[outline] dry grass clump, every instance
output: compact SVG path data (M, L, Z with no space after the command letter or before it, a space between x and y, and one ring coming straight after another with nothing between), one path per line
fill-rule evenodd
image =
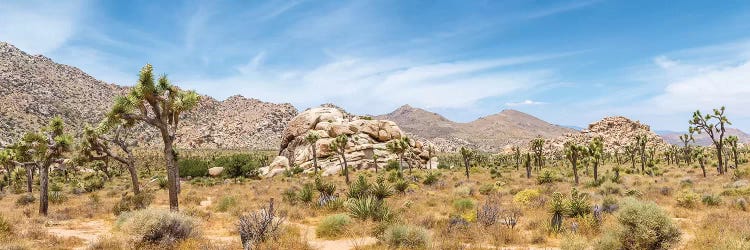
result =
M420 227L408 225L394 225L385 230L384 234L381 237L381 241L392 248L403 248L420 249L429 247L431 239L429 233L426 229Z
M140 242L150 244L171 245L185 239L198 237L201 233L198 229L197 222L194 218L180 213L156 209L145 209L124 213L119 216L117 223L117 227L135 238Z
M340 238L346 230L347 231L352 222L351 218L345 214L334 214L323 219L318 225L316 229L316 234L318 237L332 239Z
M743 212L733 211L719 210L706 215L704 219L700 221L700 226L698 231L695 236L695 239L690 242L689 248L694 249L725 249L729 250L750 249L750 217Z

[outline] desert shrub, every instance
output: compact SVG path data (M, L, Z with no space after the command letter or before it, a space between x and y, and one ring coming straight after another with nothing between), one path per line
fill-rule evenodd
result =
M281 231L281 226L286 218L277 216L273 199L271 199L268 206L255 213L248 214L240 216L238 225L238 229L243 247L245 249L252 249L254 245L264 242L269 239L276 238Z
M600 188L600 193L605 195L610 194L620 194L621 192L620 186L615 183L609 182L606 183L601 185Z
M391 220L394 216L393 212L386 205L382 200L379 200L371 196L359 199L350 199L347 203L347 208L351 216L358 219L363 220L371 219L375 221L387 221Z
M700 196L696 193L690 190L684 190L677 194L677 205L682 207L689 208L694 208L697 204L697 203L700 198Z
M620 229L613 230L609 230L604 233L601 238L600 238L594 243L593 248L595 250L606 250L619 249L623 249L623 247L618 234Z
M427 230L421 227L404 225L395 225L388 228L381 237L381 241L392 248L427 248L430 243L430 236Z
M394 185L394 189L401 193L405 193L409 186L409 182L405 180L401 179L402 180L397 180Z
M741 197L734 200L732 205L736 208L743 211L747 211L749 206L748 207L748 203L746 199Z
M236 198L232 196L225 196L220 199L215 208L217 212L226 212L231 208L236 206L237 204Z
M167 188L169 183L168 182L167 178L163 176L158 176L156 177L157 183L160 189L165 189Z
M467 197L471 196L473 192L471 188L467 186L459 186L455 188L454 187L453 193L455 196L462 197Z
M619 203L616 197L612 196L605 196L602 203L602 211L604 212L611 213L615 211L619 208Z
M514 195L513 201L524 206L528 206L529 205L536 200L541 196L541 192L537 189L524 189Z
M588 195L585 193L581 193L576 189L574 187L571 193L571 196L566 205L569 217L581 217L591 212L591 207L588 200Z
M643 202L632 199L628 199L624 201L619 213L617 215L617 219L622 228L617 235L624 249L669 249L674 243L678 242L680 235L679 229L674 225L670 216L653 202Z
M260 173L258 169L266 164L268 156L261 154L233 154L233 155L217 157L212 163L211 165L217 167L224 167L224 173L227 177L234 178L240 177L257 178Z
M435 171L430 171L425 177L425 178L422 183L425 185L432 185L436 183L439 179L440 175L440 173Z
M499 219L500 219L500 215L501 209L498 203L494 200L488 200L481 206L477 208L477 222L486 227L492 226L492 225L496 224Z
M96 172L96 173L86 176L83 180L83 189L87 192L91 192L95 191L100 190L104 187L105 181L106 176L100 172Z
M305 170L301 167L295 164L289 168L283 171L283 175L286 177L292 177L301 173Z
M642 196L642 192L636 189L629 189L625 191L625 195L628 196L636 197L640 197Z
M50 203L56 204L60 204L66 201L67 201L68 197L64 195L61 191L51 191L50 193L49 191L48 199Z
M18 206L25 206L30 204L36 201L36 199L33 195L29 194L23 194L18 197L15 203L17 207Z
M382 177L378 177L375 184L372 186L371 191L371 195L380 200L382 200L393 195L394 191L393 192L393 187L385 182L385 181Z
M552 183L556 181L557 179L556 175L555 177L555 172L549 169L543 169L541 173L538 175L536 179L538 184L543 184Z
M346 231L348 227L352 222L350 217L345 214L337 214L326 217L318 224L318 226L316 229L316 235L319 237L333 239L340 237L342 233Z
M664 187L660 188L660 191L659 191L661 195L666 196L670 196L672 193L673 189L670 187Z
M202 199L201 198L197 192L193 190L190 191L184 194L183 199L181 204L184 203L188 204L199 205Z
M292 187L285 189L282 193L282 197L283 201L293 205L297 203L298 195L297 196L298 188L294 187Z
M562 250L576 250L587 249L588 247L588 240L584 237L577 234L567 234L561 239L560 248Z
M114 205L112 211L114 215L121 215L122 213L136 210L143 209L149 206L153 200L154 196L151 192L143 191L138 194L139 195L126 194ZM89 199L99 199L98 196L94 197L93 196Z
M307 204L311 203L314 197L313 192L313 185L311 184L305 184L300 190L297 195L298 195L298 200L306 204Z
M5 217L0 214L0 238L2 238L9 235L13 233L13 229L12 224L5 219Z
M399 162L395 160L390 160L386 163L385 170L388 171L397 170L399 167Z
M439 162L437 166L438 169L450 169L450 165L447 164L443 162Z
M121 239L110 236L102 236L97 239L89 245L86 249L89 250L114 250L129 249L123 246L127 245L126 241Z
M454 209L455 209L460 212L465 212L474 208L475 204L475 203L472 199L468 198L463 198L454 201L453 204Z
M199 158L193 157L189 158L180 158L177 163L179 168L179 175L184 178L189 176L192 177L204 177L208 175L209 163Z
M709 194L705 194L707 195L703 195L702 199L702 203L705 205L710 206L717 206L721 204L722 203L721 198L719 195Z
M335 193L336 187L336 185L332 183L327 183L323 181L320 177L316 177L314 184L315 189L322 195L320 196L331 196Z
M118 218L117 227L142 242L146 243L173 244L179 241L193 237L197 237L199 233L196 222L193 218L180 213L163 210L149 209L145 209L121 214Z
M366 197L370 195L370 189L371 185L363 175L359 175L357 180L353 183L351 185L347 193L347 197L351 199L360 199Z
M479 193L483 195L488 195L492 193L495 189L495 185L491 183L487 183L489 184L485 184L479 187Z

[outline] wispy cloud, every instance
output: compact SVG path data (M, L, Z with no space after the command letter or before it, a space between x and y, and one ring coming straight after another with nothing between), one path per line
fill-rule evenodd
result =
M540 105L547 104L546 102L542 102L530 100L526 100L519 102L513 102L505 103L505 107L506 106L510 107L523 106Z
M601 2L601 0L590 0L588 1L576 1L572 3L568 3L556 6L549 7L529 13L526 17L532 19L545 17L561 13L575 10L590 6Z
M48 53L60 47L68 41L76 31L76 24L79 19L85 1L60 1L56 2L38 1L4 1L0 3L0 40L5 41L9 41L18 47L28 52L35 54Z

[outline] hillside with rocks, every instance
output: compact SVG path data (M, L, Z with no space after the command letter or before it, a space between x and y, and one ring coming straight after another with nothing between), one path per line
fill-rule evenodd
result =
M127 93L128 88L100 81L74 67L57 63L46 57L39 55L32 56L7 43L0 42L0 145L5 145L21 137L23 133L36 130L47 124L50 118L60 115L68 126L69 133L78 133L85 124L97 124L104 116L116 96ZM277 104L264 102L239 96L233 96L221 102L208 96L202 96L201 102L195 110L184 114L178 134L178 146L190 148L225 148L276 149L280 141L281 133L289 120L297 114L297 109L290 104ZM160 143L156 131L149 128L139 128L136 136L141 146L154 146Z
M616 116L612 117L606 117L599 121L590 124L587 129L574 133L570 133L550 141L549 146L558 149L562 149L565 142L569 141L573 141L579 144L586 144L596 137L602 137L605 147L605 151L612 152L624 152L625 146L633 145L636 141L636 136L645 134L648 139L647 145L650 147L664 148L668 145L661 137L651 130L649 126L622 116Z
M439 151L456 151L464 145L486 151L492 151L496 152L504 149L509 145L525 145L530 140L539 136L549 139L555 138L567 133L576 132L572 129L548 123L533 116L514 110L504 110L500 113L480 118L468 123L462 123L454 122L438 114L421 109L412 107L407 104L390 113L374 117L378 119L392 120L399 124L406 133L413 137L428 140L435 144Z
M737 136L740 143L746 144L750 143L750 135L737 128L727 128L725 136ZM664 133L659 134L667 143L675 145L683 145L679 137L687 132L682 133L671 131ZM708 135L704 133L700 134L696 133L693 136L695 145L706 146L712 145L712 141Z

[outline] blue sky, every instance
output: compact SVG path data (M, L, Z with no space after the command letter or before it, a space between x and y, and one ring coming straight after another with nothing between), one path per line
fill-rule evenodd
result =
M54 2L0 1L0 40L9 42L32 54L43 54L59 62L75 66L102 80L124 85L132 85L141 66L148 62L180 85L220 99L236 94L273 102L290 102L300 109L331 102L359 114L382 114L406 104L440 113L453 120L468 121L509 108L520 110L557 124L584 126L605 116L624 115L650 124L654 129L685 130L692 111L727 105L729 118L742 130L750 130L750 4L746 1L592 1L209 1L60 1Z

